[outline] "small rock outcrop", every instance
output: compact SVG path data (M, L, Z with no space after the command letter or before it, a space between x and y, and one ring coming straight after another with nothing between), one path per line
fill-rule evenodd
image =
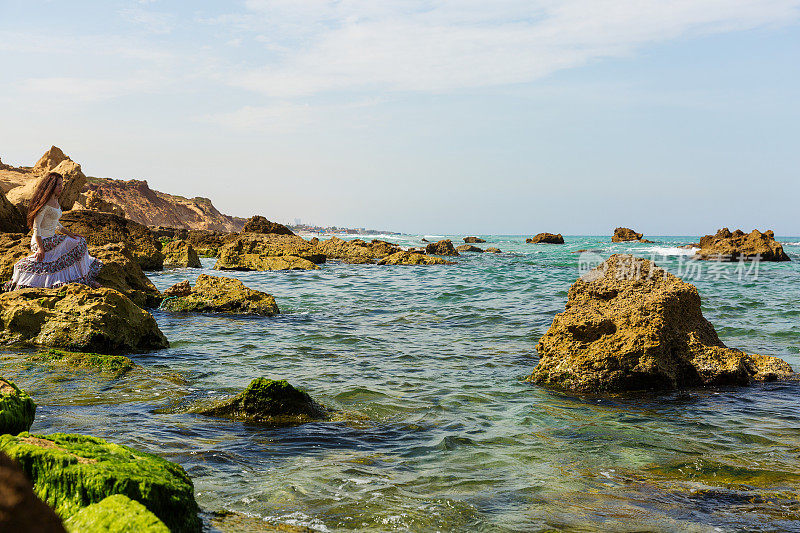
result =
M188 296L191 292L192 288L189 280L185 280L176 284L175 284L164 291L163 294L166 297L179 297Z
M118 291L130 298L138 307L147 308L158 307L163 298L155 286L144 273L128 247L123 243L112 243L101 246L93 246L89 248L89 253L102 262L103 266L98 275L97 280L101 285Z
M489 247L484 250L487 253L493 253L498 254L503 252L498 248L494 247L493 247Z
M248 288L238 279L201 274L197 279L189 294L184 296L176 296L165 299L162 304L162 308L169 311L182 312L210 312L234 314L253 314L265 316L272 316L279 313L278 307L272 295L256 290Z
M66 533L60 519L53 510L38 497L26 475L19 465L12 460L4 453L0 452L0 531L11 533L15 532L42 533Z
M393 254L378 261L378 265L450 265L455 263L442 258L408 251L401 251Z
M467 244L462 244L464 245L460 245L455 249L460 253L468 252L473 253L482 253L485 251L484 250L478 247Z
M201 527L192 481L181 466L152 455L90 436L68 434L34 435L25 432L16 436L0 435L0 449L19 464L32 481L35 490L66 521L91 504L96 504L115 494L121 494L140 503L161 520L174 533L200 533Z
M643 233L638 233L633 230L629 228L618 227L616 228L612 237L612 242L624 242L635 241L645 243L651 243L653 242L645 239L643 239Z
M321 263L325 262L325 256L319 253L314 249L314 245L297 236L291 235L273 235L243 234L235 240L227 243L220 249L214 269L219 270L251 270L258 271L281 270L310 270L317 269L316 263Z
M561 234L544 233L540 233L531 238L527 238L526 241L527 244L537 244L541 243L552 244L564 244L564 240Z
M431 243L426 246L426 254L445 256L458 256L459 254L455 249L453 245L451 240L445 239L446 240L441 240L436 243Z
M164 256L164 267L180 267L201 268L201 264L197 253L192 246L192 245L182 240L173 240L163 245L161 251Z
M470 244L483 243L487 242L483 239L474 236L470 236L468 237L464 237L463 239L464 243Z
M790 261L781 244L775 240L773 231L769 230L763 233L755 229L748 234L740 230L731 233L726 227L717 231L716 235L707 235L701 238L699 245L700 249L695 256L700 259L726 261L752 260L757 257L763 261Z
M71 284L55 289L22 289L0 294L0 344L16 344L53 347L76 351L106 353L129 352L142 352L169 347L169 343L158 327L152 315L135 304L127 297L113 289L103 288L94 289L78 284Z
M28 229L24 218L15 205L8 200L0 188L0 232L22 233L26 233Z
M65 524L70 531L91 533L110 532L164 533L170 533L169 529L159 518L140 503L122 494L115 494L82 509L68 519Z
M10 434L14 435L29 430L35 416L36 406L32 399L23 391L16 386L11 380L0 377L0 434Z
M234 397L220 402L214 405L194 410L200 414L229 418L278 426L299 424L329 417L326 409L318 404L306 393L295 388L286 381L280 381L268 379L262 377L253 380L243 392Z
M334 236L327 240L318 242L314 248L315 251L323 255L328 259L335 259L346 263L355 264L371 264L378 260L402 250L399 245L385 241L375 239L368 243L361 239L345 240Z
M294 235L294 233L285 226L281 224L269 221L266 217L256 215L250 218L245 224L242 230L243 233L271 234L286 235Z
M576 281L569 290L565 311L556 315L550 328L537 344L540 359L530 379L536 383L557 388L586 392L597 391L654 390L713 385L746 385L751 379L768 380L786 377L792 373L791 366L777 358L759 355L751 355L724 346L713 327L702 315L700 297L696 288L646 260L627 255L612 255L608 260Z
M79 210L64 213L60 221L62 225L71 231L85 237L89 245L100 246L113 243L125 243L133 257L139 264L142 270L163 270L164 256L160 250L162 244L157 241L148 228L136 222L108 213L93 211Z

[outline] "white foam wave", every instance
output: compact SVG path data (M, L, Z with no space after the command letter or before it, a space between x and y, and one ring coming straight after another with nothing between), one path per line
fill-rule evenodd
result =
M656 255L665 256L693 256L700 249L696 247L689 248L679 247L660 246L656 246L648 249L650 252Z

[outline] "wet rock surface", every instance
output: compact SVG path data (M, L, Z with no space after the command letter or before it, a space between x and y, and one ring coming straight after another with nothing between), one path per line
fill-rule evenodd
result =
M699 245L700 250L696 252L695 258L706 260L730 261L759 259L765 261L790 261L781 244L775 240L773 231L769 230L762 233L755 229L749 233L738 230L731 232L727 227L717 231L716 235L707 235L701 238Z

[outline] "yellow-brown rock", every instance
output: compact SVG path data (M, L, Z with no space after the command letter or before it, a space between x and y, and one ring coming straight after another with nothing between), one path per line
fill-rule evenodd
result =
M158 307L163 299L156 287L146 276L126 245L122 243L111 243L103 246L93 246L89 248L89 253L101 261L103 265L98 275L97 280L101 285L118 291L124 294L140 307Z
M448 261L440 257L431 256L407 251L401 251L393 254L378 261L378 265L436 265L443 264L448 265L455 264L454 262Z
M540 233L536 235L532 238L527 238L525 243L532 244L537 244L541 243L552 244L564 244L564 240L562 234L554 234L544 232L546 233Z
M619 227L616 228L612 237L612 242L624 242L635 241L645 243L650 243L653 242L643 238L643 233L638 233L629 228Z
M25 257L31 255L30 243L31 237L22 233L0 233L0 284L11 279L13 275L13 267L16 262Z
M81 284L70 284L56 289L23 289L0 294L0 344L15 344L53 347L76 351L114 354L112 353L140 352L169 347L169 343L158 327L152 315L135 304L120 292L106 288L93 289Z
M485 251L478 247L468 244L463 244L456 247L456 251L460 253L466 253L464 252L473 253L482 253Z
M51 171L61 174L64 178L64 189L58 200L64 212L72 208L87 180L81 169L81 166L70 159L58 148L53 145L40 159L32 169L16 169L16 180L14 175L8 173L2 176L13 181L12 187L7 193L8 200L15 205L23 216L27 213L27 207L37 185L41 178Z
M95 191L91 190L80 194L74 207L75 208L82 208L87 210L111 213L121 217L125 217L125 212L121 207L114 203L106 200Z
M719 338L713 326L702 315L700 297L695 287L657 267L650 261L627 255L613 255L605 262L576 281L569 290L565 311L556 315L550 328L537 344L540 359L530 379L543 385L577 391L659 390L709 385L745 385L752 379L774 379L788 376L793 371L786 362L774 357L751 355L726 347Z
M484 243L487 242L483 239L478 237L473 236L469 236L463 238L464 243L469 244Z
M2 190L0 190L0 232L24 233L28 231L24 218L15 205L8 200Z
M380 259L402 250L399 246L395 244L380 240L374 240L369 243L361 239L347 240L334 236L327 240L318 242L315 249L318 253L323 254L326 258L339 260L343 262L354 264L367 264L374 263L376 259Z
M315 263L321 263L325 261L325 256L316 251L312 244L295 235L253 234L242 234L235 240L227 243L219 250L218 259L214 267L217 270L254 270L258 271L277 270L312 270L318 268Z
M108 213L81 210L64 213L61 219L61 224L71 231L84 236L90 245L100 246L112 243L124 243L143 270L163 270L164 256L160 250L161 244L155 238L147 227L131 220Z
M162 305L163 309L176 312L210 312L234 314L253 314L265 316L272 316L279 313L278 307L272 295L246 287L239 279L201 274L187 296L176 296L165 299Z
M164 244L161 251L164 255L164 266L173 267L183 267L200 268L201 264L197 253L192 246L192 245L182 240L174 240Z
M790 259L779 242L775 241L773 231L769 230L763 233L755 229L747 235L741 229L731 233L727 228L723 228L714 235L706 235L700 239L700 250L696 252L695 257L706 260L731 261L758 259L764 261L789 261Z
M170 287L163 292L164 297L177 297L188 296L191 292L192 288L189 280L185 280Z
M262 216L257 215L250 218L245 224L242 230L243 233L272 234L285 235L294 235L294 233L285 226L281 224L269 221L269 220Z
M437 255L444 256L458 256L459 254L455 249L453 245L451 240L447 239L445 240L441 240L436 243L431 243L426 246L426 250L427 254Z

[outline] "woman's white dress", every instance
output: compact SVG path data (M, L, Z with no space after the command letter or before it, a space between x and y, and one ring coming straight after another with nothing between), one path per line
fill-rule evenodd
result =
M57 287L69 283L79 283L90 284L94 281L103 265L101 261L89 255L87 243L83 237L73 238L56 232L63 228L59 222L62 212L61 208L45 205L35 217L31 245L32 255L22 259L14 265L12 280L5 285L5 290L11 290L30 287L45 288ZM43 261L36 261L35 255L38 250L37 236L41 237L45 255Z

